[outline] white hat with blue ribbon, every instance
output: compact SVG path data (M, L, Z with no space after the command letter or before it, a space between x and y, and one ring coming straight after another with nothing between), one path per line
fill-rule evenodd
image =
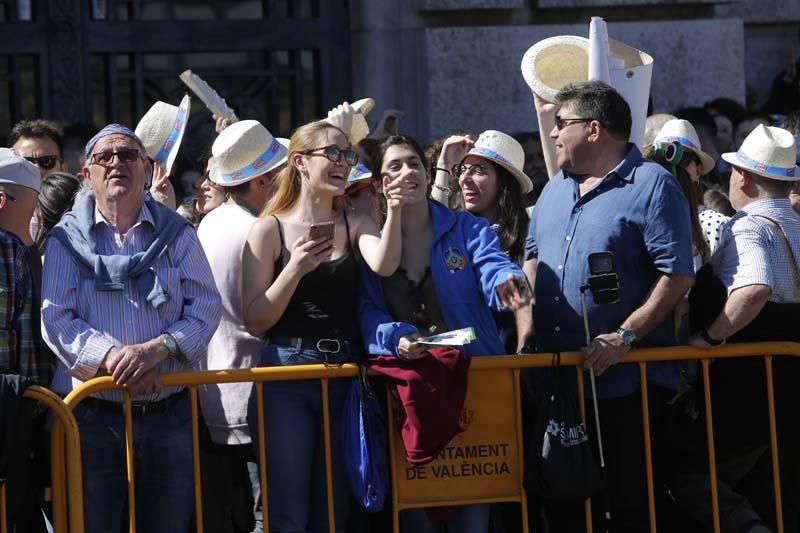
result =
M525 160L524 150L518 141L512 137L502 132L494 130L487 130L480 134L473 148L468 151L467 155L477 156L491 161L507 170L519 183L523 194L529 193L533 188L531 180L523 171Z
M733 166L767 178L785 181L800 181L800 168L796 164L796 148L794 135L785 129L762 125L756 127L745 139L738 151L722 154L722 158Z
M347 189L350 189L367 180L371 181L372 175L371 170L362 163L359 163L352 167L348 177Z
M232 124L222 131L212 145L212 154L215 165L215 172L211 177L214 182L222 186L234 186L244 183L264 174L286 162L288 150L288 140L275 138L262 124L255 120L244 120Z
M156 162L164 169L165 173L169 174L178 152L186 127L190 111L190 98L186 94L177 107L158 100L140 120L135 129L135 133L142 141L148 156Z
M672 119L665 123L657 135L653 144L659 146L666 145L676 142L686 149L697 155L701 162L703 176L714 168L715 164L714 160L706 153L702 150L700 141L695 129L691 123L682 119Z

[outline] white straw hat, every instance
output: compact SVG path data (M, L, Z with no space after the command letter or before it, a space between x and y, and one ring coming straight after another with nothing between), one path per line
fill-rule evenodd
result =
M722 153L722 158L731 165L768 178L785 181L800 181L800 168L796 164L796 149L794 135L785 129L759 124L746 138L737 152Z
M232 124L222 131L212 145L212 154L216 168L212 180L216 183L223 186L232 186L247 182L258 176L263 175L286 161L287 154L288 140L284 139L285 144L273 137L269 131L256 120L243 120Z
M372 174L371 170L362 163L358 163L357 165L353 166L348 176L348 180L347 187L349 188L353 186L366 180L370 180L372 178Z
M521 69L524 79L534 93L551 102L555 102L556 94L562 89L570 84L588 81L589 49L589 40L583 37L566 35L548 38L538 42L527 50L522 60Z
M354 112L352 125L349 137L352 144L355 145L365 138L369 135L369 127L365 116L374 108L375 102L373 98L365 98L354 102L351 106Z
M665 123L657 135L653 143L655 145L662 145L677 142L684 148L696 154L701 161L702 167L702 174L704 175L711 171L715 165L714 160L706 153L701 148L701 143L695 129L691 123L682 119L672 119Z
M468 151L467 155L477 156L494 162L508 171L519 181L523 195L529 193L533 188L531 180L523 171L525 159L524 150L518 141L506 134L495 130L486 130L480 135L473 148Z
M147 112L138 123L135 130L136 135L141 139L148 156L161 165L166 174L170 173L181 143L186 127L190 110L190 98L186 94L177 107L158 100Z

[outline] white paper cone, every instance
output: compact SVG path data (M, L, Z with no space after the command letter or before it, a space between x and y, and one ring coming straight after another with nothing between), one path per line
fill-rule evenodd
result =
M589 42L589 61L588 80L596 80L610 83L610 78L608 57L609 53L609 46L607 28L605 21L600 17L592 17L590 25Z

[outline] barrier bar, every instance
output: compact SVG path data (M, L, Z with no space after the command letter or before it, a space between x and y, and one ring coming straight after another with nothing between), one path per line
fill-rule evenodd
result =
M332 459L330 435L329 390L329 382L327 378L321 378L322 405L323 417L323 431L325 454L326 487L327 497L329 529L329 533L336 533L333 486L333 476Z
M264 531L269 532L269 517L266 469L267 469L265 436L264 407L263 383L257 383L255 387L256 393L257 409L257 420L259 440L258 444L259 452L261 494L262 512L262 526Z
M649 413L649 401L647 381L646 362L639 362L641 392L642 414L646 475L647 490L648 494L649 516L650 529L651 533L656 533L657 529L656 520L654 489L652 457L650 420Z
M51 434L51 460L53 519L56 532L84 533L84 523L82 465L79 430L73 413L61 398L50 390L33 384L25 390L23 397L35 400L43 404L56 415ZM67 526L68 502L69 504L69 530Z
M584 382L582 365L577 365L575 366L577 377L577 385L580 415L582 421L586 427L585 398L583 393L584 389ZM585 529L586 533L593 533L593 527L592 504L590 496L584 500L585 523L586 522Z
M708 359L703 359L702 363L704 386L704 397L706 416L706 423L707 443L709 466L709 478L711 491L713 528L715 533L720 533L720 523L717 480L715 451L711 402L709 366L710 362Z
M193 385L189 387L191 404L192 422L192 440L193 458L194 480L196 527L196 533L203 533L202 493L202 487L200 463L199 430L199 418L197 386Z
M132 400L130 392L124 388L124 417L126 440L126 456L128 483L128 501L129 523L129 533L135 533L136 529L135 509L134 458L133 428L132 417Z
M778 533L784 533L784 528L782 510L782 501L781 486L779 466L779 452L777 442L776 416L774 402L774 388L773 373L772 356L765 356L766 376L767 392L771 455L773 474L773 484L777 529Z
M516 424L518 429L517 434L518 464L520 465L519 472L519 479L521 490L520 506L522 515L522 531L525 532L529 531L528 524L527 494L524 488L524 474L525 470L524 465L524 454L525 456L523 437L521 389L520 384L520 369L516 368L512 371L514 382L514 398L516 413Z

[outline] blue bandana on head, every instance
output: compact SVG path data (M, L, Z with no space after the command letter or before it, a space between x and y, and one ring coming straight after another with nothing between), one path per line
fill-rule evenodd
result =
M85 158L88 160L95 146L100 139L110 135L123 135L129 137L137 143L142 154L146 155L146 151L140 138L130 129L120 124L109 124L88 141L85 148Z

